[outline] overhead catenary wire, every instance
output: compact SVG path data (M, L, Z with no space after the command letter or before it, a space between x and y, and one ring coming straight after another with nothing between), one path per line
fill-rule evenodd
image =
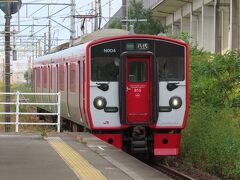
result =
M82 13L91 14L89 13L93 12L93 8L87 8L91 6L91 3L95 1L91 1L91 2L87 3L82 6L78 7L80 8L75 8L77 9L76 13L78 14ZM60 27L59 29L59 25L58 25L54 23L51 28L55 34L65 34L60 32L64 31L64 28ZM42 43L43 41L44 36L40 37L39 38L38 35L39 33L37 31L41 32L44 31L44 28L41 29L40 27L38 28L34 28L35 30L34 37L38 37L36 40L40 40ZM53 18L58 18L58 19L68 15L70 15L70 13L68 11L67 14L65 9L63 12L63 13L52 15ZM113 3L117 0L102 0L102 8L105 8L109 3ZM37 15L33 17L33 18L37 17L36 23L34 24L38 24L45 21L47 17L39 17ZM32 22L32 17L31 19L25 18L26 17L21 17L22 20L21 21L23 24L28 22ZM76 25L80 25L77 27L80 27L82 22L81 18L80 20L76 20ZM33 0L31 1L26 1L29 2L46 2L46 0ZM56 38L52 40L55 41L63 41L67 39L57 38ZM110 17L102 16L97 17L101 19L103 18L106 22L106 19L110 19L108 18ZM19 37L21 38L17 37L19 39L31 39L31 37L25 37L27 38ZM17 23L16 17L13 16L13 22L15 22ZM55 5L52 10L51 8L51 14L55 9ZM86 23L91 23L89 19ZM70 27L72 25L66 25L66 27ZM58 0L54 1L52 2L55 2L60 1ZM78 4L81 2L77 1L77 5ZM27 32L28 30L26 29L25 31ZM45 25L48 26L48 24Z

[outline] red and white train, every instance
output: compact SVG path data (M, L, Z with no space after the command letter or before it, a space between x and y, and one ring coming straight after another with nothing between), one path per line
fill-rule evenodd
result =
M185 127L187 119L189 107L189 93L188 62L189 60L188 45L183 42L165 37L149 35L120 35L108 37L100 38L93 37L87 42L60 51L45 55L36 59L34 66L33 86L35 92L61 92L61 115L63 119L86 128L97 137L121 149L133 154L145 154L157 156L168 155L178 155L180 150L181 130ZM46 97L45 101L56 101L51 97ZM45 111L52 111L53 109L45 107ZM37 100L41 102L42 98Z

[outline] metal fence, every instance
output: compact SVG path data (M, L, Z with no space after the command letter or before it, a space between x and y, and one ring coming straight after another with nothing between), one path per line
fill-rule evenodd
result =
M7 104L12 105L16 105L16 111L14 112L0 112L0 115L7 115L5 114L11 115L15 115L16 117L15 122L0 122L0 125L15 125L15 132L19 132L19 125L56 125L57 127L57 132L60 132L60 104L61 96L60 92L56 93L26 93L18 92L18 91L15 93L0 93L0 95L15 95L16 97L16 101L12 102L0 102L0 105L5 105ZM31 122L20 122L19 116L21 115L40 115L57 116L57 122L55 123L46 123L48 122L40 123L42 122L37 123ZM22 105L37 105L41 106L45 105L50 106L57 106L57 112L53 113L42 113L35 112L20 112L20 108L18 108ZM53 103L46 103L28 102L21 102L20 99L20 95L25 95L44 96L57 96L57 102Z

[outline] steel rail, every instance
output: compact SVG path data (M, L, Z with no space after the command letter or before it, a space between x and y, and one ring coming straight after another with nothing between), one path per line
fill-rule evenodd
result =
M183 173L176 170L160 163L155 163L151 165L151 166L159 171L160 171L172 178L178 180L195 180L195 179L187 175L183 174Z

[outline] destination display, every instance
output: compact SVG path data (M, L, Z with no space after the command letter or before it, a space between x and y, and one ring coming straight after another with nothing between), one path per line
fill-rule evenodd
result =
M94 57L120 57L121 53L125 52L126 51L149 51L153 52L155 51L154 46L154 41L152 40L139 39L141 40L130 39L132 40L128 40L114 41L102 44L97 45L92 47L91 50L91 56Z

